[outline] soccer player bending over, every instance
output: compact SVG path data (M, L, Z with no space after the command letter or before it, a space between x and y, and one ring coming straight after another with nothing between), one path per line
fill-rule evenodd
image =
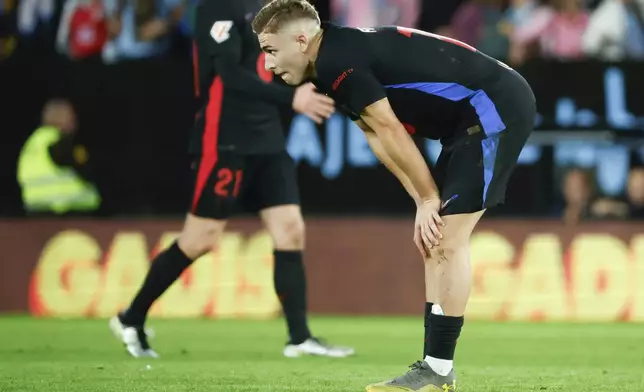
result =
M264 66L292 86L310 80L364 131L374 153L400 181L417 205L413 240L424 258L426 295L424 360L414 363L406 374L392 380L368 386L367 391L405 391L456 390L453 360L457 340L460 334L471 287L469 239L474 228L486 209L503 203L507 184L521 151L534 127L535 99L529 86L519 74L504 64L459 41L412 29L399 27L347 28L321 22L315 8L305 0L273 0L258 13L253 22L253 28L266 55ZM433 176L411 136L441 140L442 148Z

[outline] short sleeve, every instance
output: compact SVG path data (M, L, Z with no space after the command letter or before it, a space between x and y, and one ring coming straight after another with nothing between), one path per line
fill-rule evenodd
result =
M363 112L366 107L386 97L386 91L369 69L354 69L352 68L343 73L344 79L335 85L335 92L339 101L343 103L358 116Z
M333 66L328 69L317 70L321 77L321 84L323 84L331 97L335 99L338 107L342 109L341 111L350 114L349 116L354 120L358 119L366 107L386 97L386 91L369 68L364 66L353 66L350 65L342 67Z

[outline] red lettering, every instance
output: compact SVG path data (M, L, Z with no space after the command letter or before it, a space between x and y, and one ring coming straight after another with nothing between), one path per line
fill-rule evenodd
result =
M237 170L236 173L235 183L233 191L233 196L237 197L239 193L241 183L243 175L243 171L241 170Z
M343 72L334 82L332 87L333 91L337 90L337 89L341 83L341 82L345 80L347 76L353 72L353 68Z
M461 41L451 38L415 29L404 27L397 27L398 32L408 37L411 37L413 33L422 35L433 38L438 39L442 41L451 43L462 47L475 52L477 51L477 49Z
M229 193L227 188L233 178L231 170L227 168L223 168L218 171L218 180L215 186L215 193L220 196L227 197Z
M228 197L230 193L228 189L230 184L233 180L233 175L232 171L228 168L223 168L218 171L218 179L215 185L215 194L216 194L222 197ZM235 182L233 188L233 196L237 197L239 193L243 172L242 170L236 170L234 178Z
M265 65L265 53L261 52L257 60L257 64L256 66L258 75L264 82L269 83L273 80L274 74L270 71L266 70Z

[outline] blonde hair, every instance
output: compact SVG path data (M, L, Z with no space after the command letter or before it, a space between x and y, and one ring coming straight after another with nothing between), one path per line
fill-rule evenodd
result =
M320 24L320 19L317 11L312 4L305 0L272 0L261 9L255 17L252 23L253 30L256 34L265 33L275 33L285 24L300 19L307 19L312 20Z

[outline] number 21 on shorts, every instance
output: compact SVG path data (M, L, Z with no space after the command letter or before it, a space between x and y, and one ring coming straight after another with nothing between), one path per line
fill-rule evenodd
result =
M231 196L231 190L232 192L232 197L237 197L239 193L242 180L243 176L243 170L237 170L233 173L232 169L226 168L220 168L217 173L217 178L214 189L215 194L221 197L227 197Z

